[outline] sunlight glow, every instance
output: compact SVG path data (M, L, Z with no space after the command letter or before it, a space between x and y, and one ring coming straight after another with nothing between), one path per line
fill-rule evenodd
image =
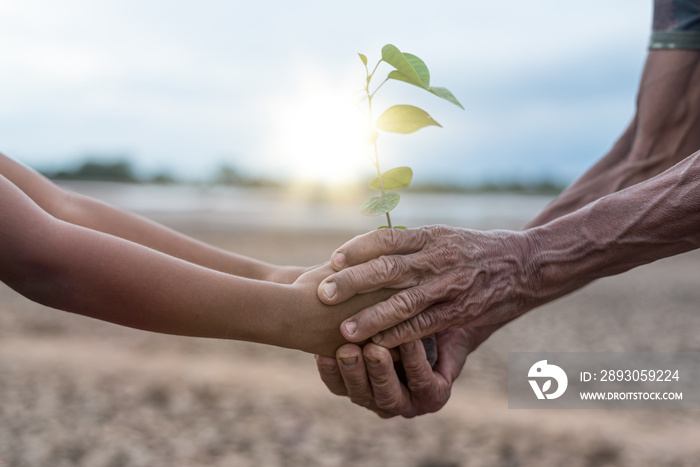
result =
M307 82L298 94L290 98L288 102L278 108L276 114L277 127L274 136L274 149L276 157L286 160L282 166L291 167L289 176L294 183L311 183L329 186L357 183L360 177L370 172L372 165L363 146L364 135L367 125L364 117L353 100L353 96L347 94L347 90L336 90L326 84Z

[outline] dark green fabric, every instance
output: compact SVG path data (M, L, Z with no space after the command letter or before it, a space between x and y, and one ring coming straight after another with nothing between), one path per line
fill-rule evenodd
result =
M649 49L653 50L660 49L685 49L700 50L700 32L690 31L685 31L667 32L661 31L652 33L649 45Z
M653 30L649 45L649 49L685 49L700 50L700 0L654 0L654 11Z

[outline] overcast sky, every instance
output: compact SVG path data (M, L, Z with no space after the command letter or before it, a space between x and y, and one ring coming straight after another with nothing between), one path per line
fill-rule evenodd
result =
M371 169L368 160L349 143L340 129L348 127L346 104L363 83L363 67L355 53L364 52L374 64L387 42L422 58L430 68L432 84L448 87L463 103L465 111L399 82L388 84L376 100L379 108L398 103L421 105L445 128L430 127L408 136L382 135L380 145L384 166L411 165L418 180L473 181L477 179L555 177L569 181L604 153L629 122L645 54L651 19L652 1L625 0L576 2L563 0L443 1L256 1L199 1L1 0L0 5L0 151L36 167L58 166L90 154L102 157L129 155L143 171L170 170L177 176L206 177L223 161L258 175L339 178Z

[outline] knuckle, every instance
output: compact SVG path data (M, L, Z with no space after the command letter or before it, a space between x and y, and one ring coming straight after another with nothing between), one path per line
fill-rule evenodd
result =
M435 323L435 313L429 312L425 312L417 315L409 322L412 324L412 329L418 332L423 332L429 330L433 328Z
M426 235L426 239L431 243L439 240L445 236L450 234L452 230L451 228L443 224L437 224L435 225L427 226L424 230L424 235Z
M399 342L407 342L416 338L424 336L430 332L434 326L434 322L433 313L423 312L411 318L398 324L389 331Z
M386 369L378 368L377 371L373 372L370 376L372 387L376 397L383 392L388 392L391 384L391 378L390 373Z
M448 327L458 327L467 325L471 318L468 307L465 304L458 301L451 301L443 304L435 310L436 316L435 325L437 329L442 330Z
M336 282L342 282L346 283L351 286L355 286L362 278L362 274L359 274L358 267L349 268L342 271L336 274Z
M382 256L373 261L373 266L374 272L378 277L384 281L392 281L398 278L401 274L401 270L397 256Z
M382 229L376 233L377 237L377 242L380 247L381 248L386 251L393 251L398 245L399 236L397 229Z
M385 341L388 336L391 343L399 343L408 342L412 340L415 340L415 336L418 334L418 330L414 328L414 322L411 320L401 322L384 333L386 334Z
M364 398L368 396L368 392L365 384L355 380L349 379L345 381L348 392L351 397L360 398Z
M394 314L395 318L403 320L413 316L417 313L421 311L426 300L426 299L421 289L415 288L407 289L392 296L388 301Z
M407 381L407 385L410 391L415 394L419 395L423 395L431 393L433 389L433 382L431 378L426 375L422 374L417 377L412 378L409 376Z
M375 395L375 403L378 408L385 411L392 413L400 413L401 402L399 397L393 394L385 395L380 393Z
M421 313L415 316L413 319L415 321L414 328L420 332L424 333L432 330L436 327L439 321L439 312L436 310L432 310L430 311Z

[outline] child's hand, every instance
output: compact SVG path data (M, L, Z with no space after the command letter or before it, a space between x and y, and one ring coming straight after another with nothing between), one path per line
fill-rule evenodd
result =
M302 274L318 267L318 266L305 267L297 266L274 266L265 276L262 280L282 284L293 284Z
M291 286L291 294L290 299L285 305L285 313L279 313L284 321L281 327L285 335L278 337L288 344L284 346L295 348L320 355L334 356L336 349L347 342L340 332L340 325L344 319L365 308L390 297L396 290L385 289L367 294L360 294L341 304L332 306L323 304L318 298L317 290L322 280L334 271L331 266L327 263L301 274Z

